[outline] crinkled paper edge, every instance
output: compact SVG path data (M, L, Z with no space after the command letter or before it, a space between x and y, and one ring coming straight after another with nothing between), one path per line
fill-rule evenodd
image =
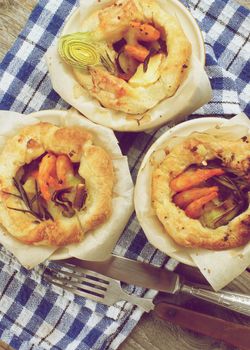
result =
M185 264L198 267L201 272L215 290L221 289L246 269L250 264L250 243L242 247L238 248L221 251L213 251L202 249L197 249L185 248L178 245L166 234L151 205L151 177L153 166L151 163L152 156L167 144L168 148L181 141L187 136L196 131L209 132L229 132L229 127L233 128L231 132L239 135L239 133L245 134L250 132L250 121L243 112L229 120L221 118L200 118L182 123L164 133L151 147L145 156L139 170L135 188L135 194L134 198L137 217L147 237L151 244L168 255Z
M76 110L72 109L68 111L51 110L38 112L28 115L24 115L9 111L0 111L0 152L3 148L6 140L17 133L22 128L26 125L34 124L41 121L49 122L59 126L69 126L78 125L87 128L94 136L94 143L105 148L111 156L115 172L115 176L116 180L113 192L112 207L112 214L109 220L95 230L86 234L82 242L77 244L71 244L62 248L53 248L25 245L14 238L2 227L0 227L0 243L16 257L22 265L27 268L31 268L48 259L64 259L70 257L76 257L80 259L93 260L105 260L110 254L133 211L133 184L128 165L127 157L123 156L119 147L118 142L112 130L106 128L95 124L83 117Z
M193 50L189 72L186 78L173 96L160 102L153 108L141 115L130 116L124 113L102 107L98 101L89 95L87 91L78 83L73 74L71 68L62 61L57 51L57 44L49 49L46 54L46 59L53 87L61 97L91 120L99 124L121 131L142 131L158 127L173 119L181 119L195 111L210 100L212 96L212 92L211 87L203 66L203 62L199 61L194 52L197 42L192 43L194 34L197 29L192 18L188 15L188 23L184 21L182 25L186 26L183 30L188 31L189 39L192 44ZM80 7L69 17L63 30L62 35L78 31L81 31L81 21L94 11L102 7L111 1L106 1L99 3L95 0L85 0L81 2ZM175 5L174 14L171 9L172 14L176 16L183 15L184 11L180 6ZM158 0L160 6L168 12L167 2ZM199 45L204 49L204 44L202 40Z

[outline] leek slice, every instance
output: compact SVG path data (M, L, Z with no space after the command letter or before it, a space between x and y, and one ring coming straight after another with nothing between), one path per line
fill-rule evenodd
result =
M216 206L214 202L212 202L205 206L202 216L201 215L200 220L203 225L203 226L215 229L220 226L228 224L240 211L242 203L238 203L234 200L232 195L232 197L223 202Z
M108 52L108 48L106 44L101 42L98 42L92 32L76 32L76 33L65 35L59 39L58 50L60 56L64 62L74 67L74 68L85 69L92 66L102 65L109 71L113 71L113 63Z

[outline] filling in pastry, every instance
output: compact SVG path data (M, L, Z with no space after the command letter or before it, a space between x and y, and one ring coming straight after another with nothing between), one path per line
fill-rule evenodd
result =
M208 227L214 229L223 225L227 225L232 219L246 210L249 204L249 199L247 194L250 190L250 182L235 170L223 166L220 159L210 160L206 166L191 166L170 182L170 187L175 193L171 200L180 208L184 210L186 215L193 219L198 219L204 227Z
M167 45L165 40L161 35L161 30L156 28L153 23L142 23L138 21L131 21L120 39L114 42L98 42L94 32L88 32L86 33L80 32L62 36L59 43L59 53L64 62L78 69L87 69L96 66L100 66L107 70L110 74L129 82L134 86L146 85L153 83L159 78L159 68L163 55L167 56Z
M100 102L101 106L127 113L132 115L144 113L155 106L164 99L173 96L186 76L190 62L192 48L177 18L165 12L156 1L126 0L119 0L93 13L81 23L79 32L64 35L59 39L58 50L60 56L64 63L71 66L71 72L74 78L85 91Z
M0 154L0 219L1 223L11 235L26 244L31 244L51 246L62 246L83 241L85 233L92 231L108 220L112 213L112 194L114 182L114 174L112 160L106 149L94 144L93 135L80 126L62 127L42 122L22 128L19 133L7 141L6 145Z
M175 143L178 139L172 138L173 144L164 148L157 150L152 158L153 167L151 197L153 207L157 217L163 226L166 233L177 243L186 247L211 249L216 250L227 249L241 246L249 242L250 238L250 141L243 128L240 132L241 137L237 136L225 129L215 129L213 133L195 132L185 138L181 142Z
M11 207L7 208L17 211L26 212L34 216L36 220L42 221L50 219L54 221L62 216L70 218L74 216L77 211L83 210L87 199L87 190L85 180L79 175L78 170L80 163L72 163L69 157L65 154L57 155L51 152L46 152L38 158L20 168L13 180L16 188L19 194L18 195L28 209L23 209ZM6 193L17 197L15 193Z

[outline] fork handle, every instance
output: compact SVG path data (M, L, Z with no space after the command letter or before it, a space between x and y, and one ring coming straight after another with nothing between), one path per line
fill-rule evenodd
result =
M154 311L157 315L157 316L166 321L169 321L175 324L188 329L216 339L224 341L229 344L233 345L242 350L249 350L250 338L250 327L245 325L238 324L231 322L212 316L187 309L183 307L169 304L162 301L157 303Z
M217 292L207 289L191 286L183 284L181 288L181 292L191 295L200 299L206 300L218 305L248 316L250 316L250 296L239 293L222 290Z

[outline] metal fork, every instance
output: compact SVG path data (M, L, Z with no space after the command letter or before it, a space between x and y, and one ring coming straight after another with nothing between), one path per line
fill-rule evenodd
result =
M151 299L143 298L128 294L123 290L119 281L87 269L77 267L67 263L60 263L60 265L46 268L43 275L45 280L55 285L75 294L109 306L114 304L119 301L127 301L139 307L143 310L148 312L156 307Z

